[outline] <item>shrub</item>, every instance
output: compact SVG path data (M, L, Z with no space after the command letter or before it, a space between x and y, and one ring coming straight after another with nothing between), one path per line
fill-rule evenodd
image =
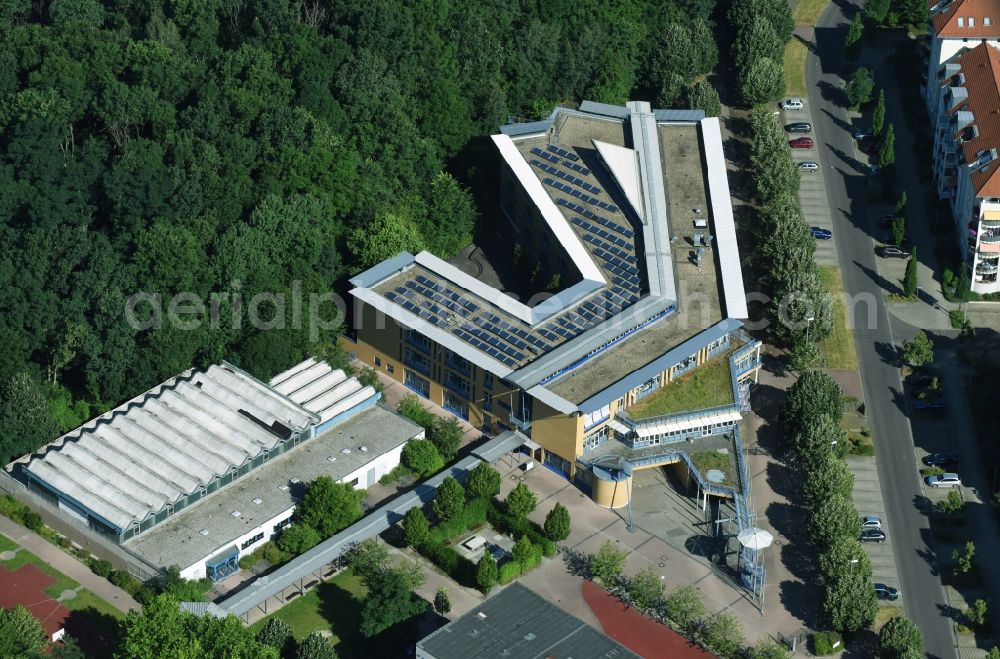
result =
M433 607L436 612L441 615L444 615L450 612L452 606L448 592L443 586L437 589L433 603Z
M842 645L838 645L835 649L834 644L840 641L839 635L834 632L818 632L813 634L811 638L812 642L812 653L819 656L831 654L842 649Z
M421 426L428 432L433 426L436 416L422 406L418 397L414 394L409 394L400 401L397 408L398 413Z
M465 491L461 484L454 478L449 476L438 487L432 504L432 508L436 516L442 521L448 521L461 514L465 505Z
M490 554L486 553L479 561L476 568L476 585L484 594L488 594L491 588L496 584L498 577L498 570L496 562Z
M133 595L137 602L138 602L144 606L147 605L153 601L157 595L156 591L153 587L144 584L139 587Z
M406 544L413 547L417 547L423 543L427 538L429 531L429 524L422 510L418 507L414 507L407 511L403 519L402 524L404 540Z
M113 566L109 561L95 558L88 561L87 564L93 573L103 578L108 578L113 570Z
M428 536L430 540L442 543L474 527L484 524L487 520L487 511L489 504L488 500L475 498L466 503L464 509L457 515L449 520L439 523L429 531Z
M434 444L428 440L415 439L410 441L404 446L401 456L402 463L413 472L422 477L428 476L440 470L444 465L444 461Z
M518 577L522 574L522 566L518 563L514 561L507 561L499 567L499 577L498 582L502 585L509 583Z
M470 471L466 481L466 488L469 495L473 497L482 497L487 498L495 495L500 492L502 480L499 472L488 463L482 462Z
M111 570L108 580L114 585L125 590L131 594L138 592L142 585L140 582L125 571L117 570Z
M62 536L58 536L58 544L61 548L66 549L70 549L73 543L68 537Z
M598 552L591 558L591 570L594 577L607 587L613 585L622 573L626 559L626 553L617 547L610 541L605 541L601 546Z
M44 525L41 516L33 511L27 510L23 513L23 524L29 529L36 532L40 531Z
M519 483L508 495L505 501L505 507L507 512L516 518L524 519L537 507L537 499L533 492L523 483Z
M560 541L564 540L569 536L571 528L571 519L568 511L562 504L557 502L553 508L546 517L544 525L545 534L553 541Z

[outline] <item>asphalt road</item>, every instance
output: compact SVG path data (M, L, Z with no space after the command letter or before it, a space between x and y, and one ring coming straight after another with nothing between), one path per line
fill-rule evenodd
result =
M941 612L948 604L934 564L928 557L934 556L933 541L927 518L916 508L922 492L905 397L895 359L894 340L882 294L871 235L870 218L877 210L869 208L863 162L857 161L846 109L842 105L843 43L848 21L844 16L845 3L833 3L816 27L816 50L807 57L807 82L815 135L820 147L832 220L846 292L855 298L862 294L870 301L854 306L854 330L868 416L875 439L878 476L882 484L889 532L892 536L902 601L908 616L923 631L927 657L956 658L949 621Z

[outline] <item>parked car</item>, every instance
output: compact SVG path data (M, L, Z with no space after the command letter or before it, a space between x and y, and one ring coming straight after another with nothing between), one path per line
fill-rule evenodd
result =
M915 371L907 378L907 382L915 389L925 389L930 386L933 385L935 380L939 380L939 376L935 371L924 368L924 370Z
M780 109L788 111L789 110L801 110L804 108L804 104L801 98L790 98L783 100L778 104Z
M793 122L785 126L785 130L790 133L809 133L812 131L812 127L810 123L806 122Z
M876 254L883 258L899 258L904 259L910 257L911 253L910 251L904 248L891 245L887 245L876 248Z
M948 472L943 474L926 476L925 481L929 487L961 487L962 485L961 481L957 473Z
M832 238L832 231L820 227L810 226L810 231L813 237L819 240L827 240Z
M869 173L873 175L880 173L882 167L878 164L874 164L874 163L869 165Z
M932 397L916 397L914 401L914 408L918 410L922 410L943 409L946 405L944 398L939 395Z
M860 141L865 140L871 140L873 137L872 129L867 127L857 127L852 130L852 137L856 140Z
M797 164L800 171L813 172L818 171L819 167L818 163L811 161L804 161Z
M896 601L899 597L899 590L882 583L874 583L874 589L877 599L881 600Z
M926 465L931 467L954 468L958 463L958 457L955 453L940 452L938 453L934 453L924 457L922 461Z
M862 525L862 529L881 529L881 519L877 516L871 515L861 516Z
M796 149L810 149L814 148L815 144L813 139L808 137L801 137L793 139L788 142L791 148Z
M869 528L861 531L860 538L859 538L861 542L872 542L881 543L886 541L887 537L886 535L881 529Z
M867 155L874 155L877 148L875 142L871 140L862 140L858 142L858 149Z

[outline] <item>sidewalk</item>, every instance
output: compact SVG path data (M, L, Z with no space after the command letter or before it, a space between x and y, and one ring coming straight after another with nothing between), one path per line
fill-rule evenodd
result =
M76 581L96 595L121 611L140 610L141 606L125 591L115 586L105 579L96 575L86 566L59 548L28 529L15 523L7 517L0 516L0 534L6 536L59 571Z

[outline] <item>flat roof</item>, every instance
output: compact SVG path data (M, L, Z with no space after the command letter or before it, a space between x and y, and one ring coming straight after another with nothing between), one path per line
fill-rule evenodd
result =
M30 477L46 484L119 529L127 529L195 491L318 421L318 416L234 366L225 362L202 370L188 370L96 418L19 460Z
M246 533L293 506L308 482L322 475L339 480L423 432L420 426L380 405L376 405L358 413L312 439L306 440L278 457L169 518L162 523L124 543L125 547L155 565L166 567L174 565L184 568L232 543ZM239 511L240 517L233 517L233 511ZM364 452L359 450L362 445L369 449ZM292 479L298 479L298 485L291 483ZM206 528L208 535L200 534Z
M598 392L601 382L613 381L727 317L745 318L745 299L718 122L697 111L655 111L645 102L632 102L623 107L585 102L578 111L559 107L544 121L506 126L493 138L502 158L574 267L582 273L583 280L537 306L527 306L426 253L398 256L352 279L352 295L445 347L526 389L544 384L557 408L566 411ZM598 376L588 383L570 384L566 376L587 367ZM695 231L694 219L711 220L710 227ZM694 244L695 237L711 234L715 240Z
M561 398L578 405L630 374L655 361L667 352L719 323L725 317L721 304L718 271L707 248L699 266L692 260L696 249L691 240L695 233L708 234L708 229L698 230L694 228L695 209L702 209L702 217L708 217L708 190L699 147L699 130L697 125L671 124L658 127L662 171L665 182L665 202L669 233L679 239L667 245L673 256L678 295L678 312L661 320L624 341L613 350L607 351L543 387Z
M498 591L483 603L419 641L417 645L418 649L437 659L502 659L510 657L529 658L561 657L576 659L604 659L639 658L637 654L515 581Z

